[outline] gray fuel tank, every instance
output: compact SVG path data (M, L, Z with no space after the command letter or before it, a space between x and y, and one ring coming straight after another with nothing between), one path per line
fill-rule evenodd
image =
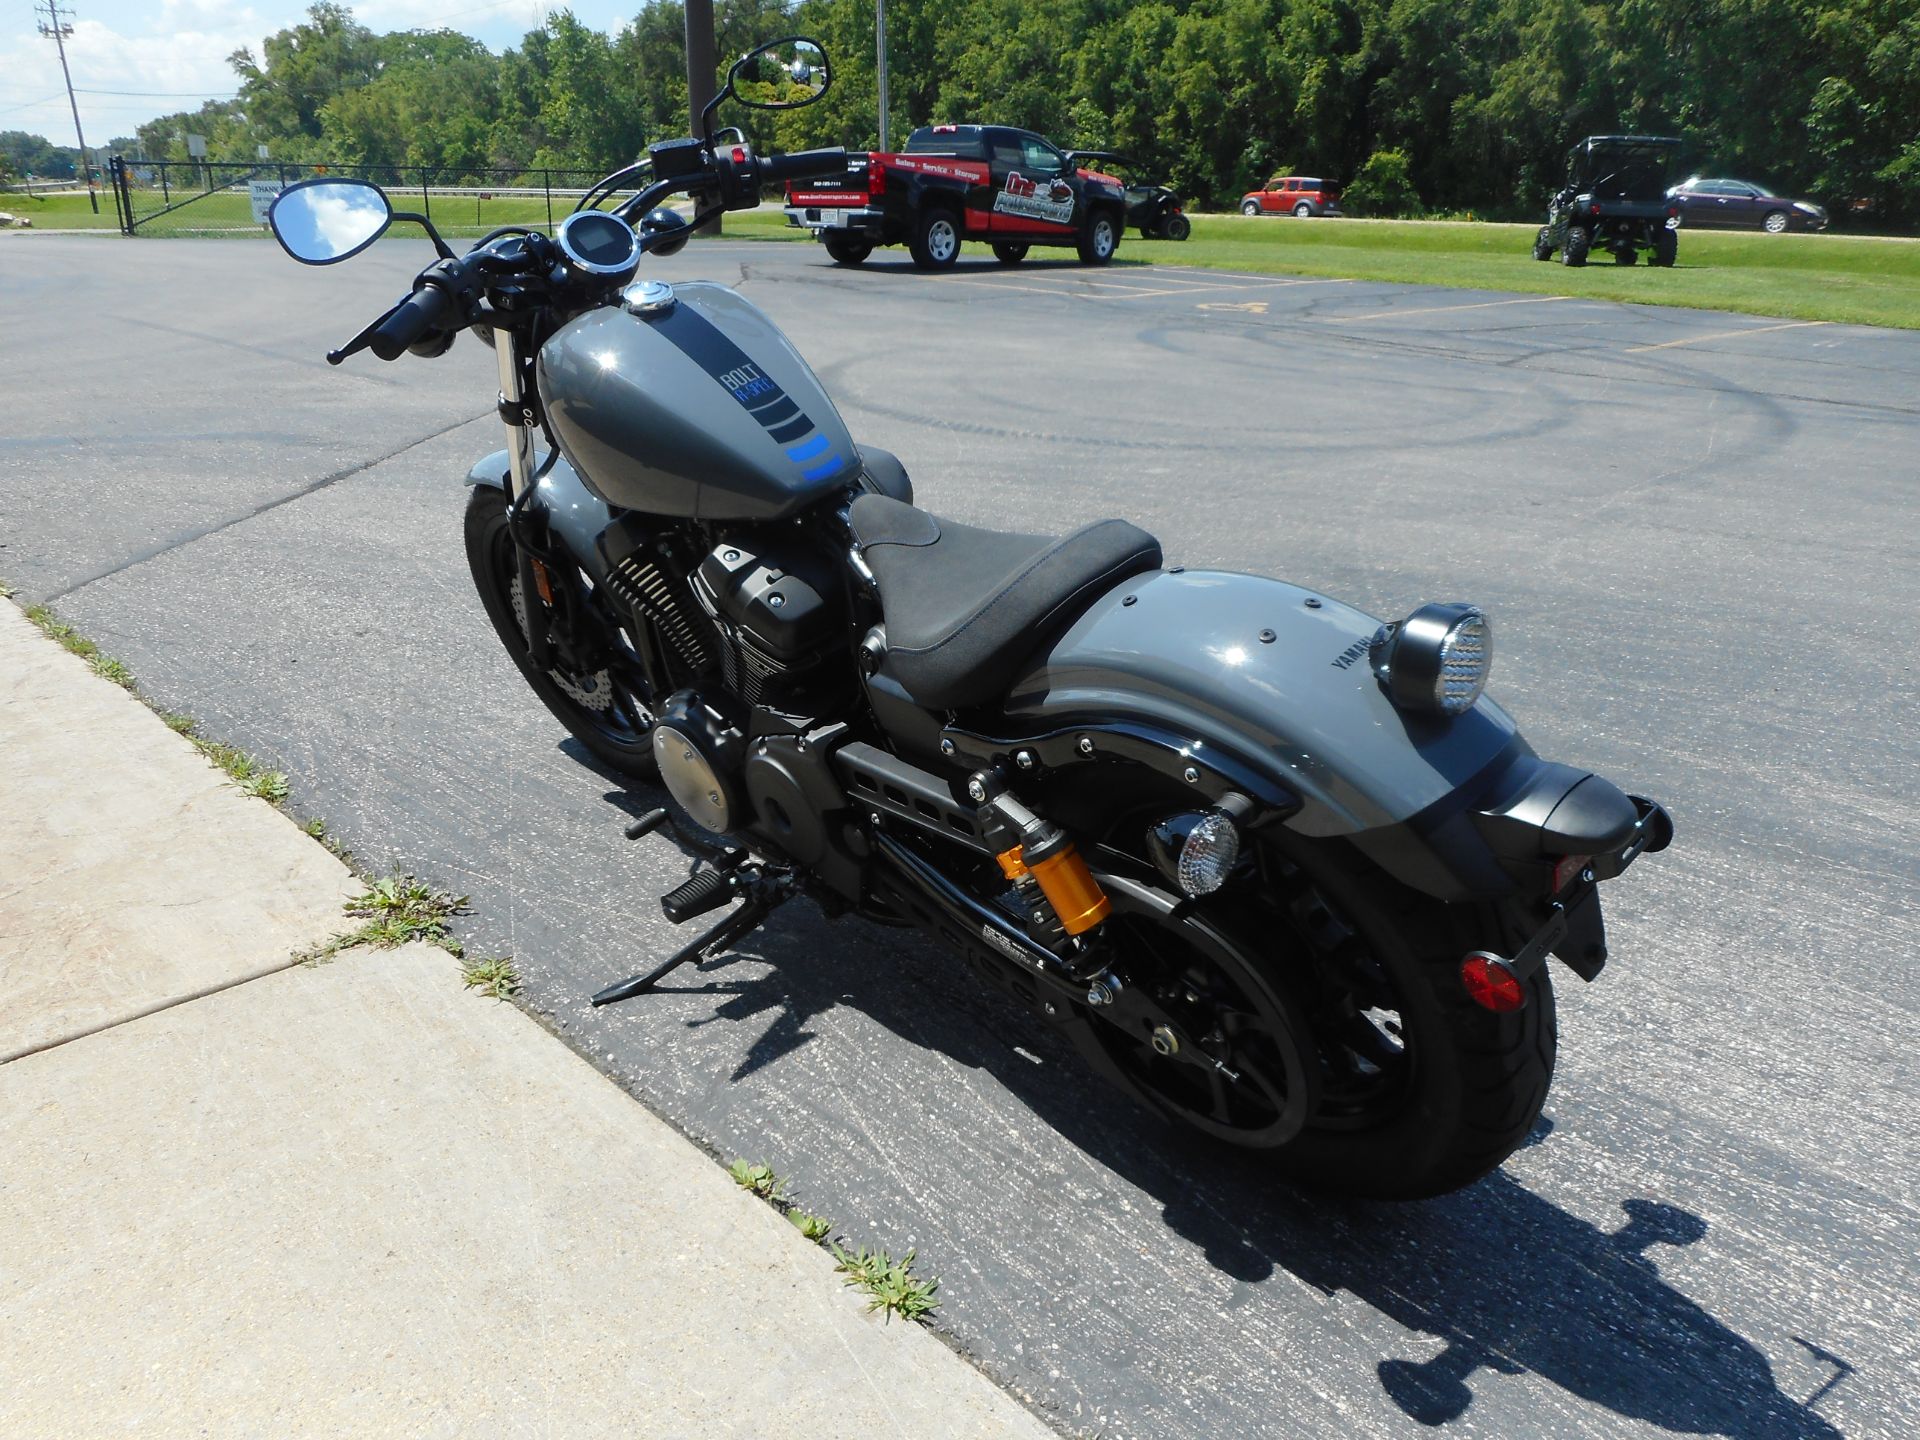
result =
M691 282L673 287L673 303L639 316L617 305L594 310L568 323L542 346L537 369L539 391L559 444L587 488L612 507L711 521L781 519L853 481L860 458L838 413L802 357L772 321L753 304L717 283Z

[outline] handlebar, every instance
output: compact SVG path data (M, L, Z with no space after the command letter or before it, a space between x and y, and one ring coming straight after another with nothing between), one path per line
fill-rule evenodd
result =
M453 297L439 285L424 284L392 311L373 329L369 346L380 359L390 361L395 359L412 345L434 332L453 328L460 323L459 307Z
M847 165L847 151L843 146L759 158L759 180L764 184L828 177L844 173Z

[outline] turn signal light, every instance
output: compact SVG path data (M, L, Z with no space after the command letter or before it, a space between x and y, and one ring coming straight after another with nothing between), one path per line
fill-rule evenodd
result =
M1516 1012L1526 1004L1526 997L1523 985L1506 960L1492 952L1476 951L1468 954L1461 964L1461 979L1471 999L1486 1010L1499 1014Z

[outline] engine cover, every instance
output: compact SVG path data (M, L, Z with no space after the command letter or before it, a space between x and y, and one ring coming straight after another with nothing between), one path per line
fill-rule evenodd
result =
M659 712L652 733L652 743L662 782L674 800L695 822L716 835L726 835L752 818L744 798L742 774L748 748L744 725L691 690L681 690L669 697Z

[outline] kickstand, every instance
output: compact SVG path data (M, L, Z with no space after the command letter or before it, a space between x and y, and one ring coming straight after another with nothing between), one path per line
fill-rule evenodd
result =
M759 927L791 895L791 884L784 878L765 879L757 876L749 884L746 901L713 928L680 949L652 970L606 987L591 997L591 1004L597 1008L648 992L660 980L684 964L719 955Z

